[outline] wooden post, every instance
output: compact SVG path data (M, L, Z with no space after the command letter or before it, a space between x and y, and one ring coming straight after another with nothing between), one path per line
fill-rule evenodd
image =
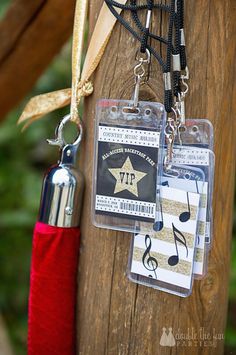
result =
M186 27L189 62L189 67L191 75L190 92L187 102L187 117L208 118L214 123L215 133L216 173L214 196L214 243L210 254L208 274L204 280L194 282L193 294L185 299L133 284L126 278L126 272L131 235L92 227L90 215L93 155L94 120L96 100L100 98L130 98L133 88L133 69L135 52L138 45L121 25L116 25L104 57L94 79L95 91L92 97L87 100L84 117L87 135L82 159L87 182L82 224L82 243L79 268L78 307L77 313L78 321L78 353L83 355L106 354L146 354L156 355L163 354L223 354L224 341L215 339L214 346L209 341L204 343L204 334L212 340L214 334L223 335L225 329L228 298L228 285L233 199L236 138L234 138L236 115L236 83L235 70L236 54L235 50L236 26L236 4L234 0L197 0L187 0L186 5ZM160 100L162 92L162 78L158 66L153 63L149 86L142 90L142 98ZM185 346L177 344L174 349L161 347L159 343L163 327L173 327L173 334L196 336L189 344L186 340ZM90 34L91 34L103 0L90 1ZM166 17L161 24L157 17L153 27L166 26Z
M50 62L59 51L62 46L68 39L72 32L75 4L75 0L36 0L32 1L26 0L14 0L10 6L4 18L0 23L0 89L1 95L0 116L0 120L23 99L33 86L38 78L48 66Z

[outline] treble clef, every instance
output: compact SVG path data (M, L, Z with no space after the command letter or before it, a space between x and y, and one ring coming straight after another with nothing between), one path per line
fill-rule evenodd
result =
M152 245L151 239L149 235L146 235L145 238L145 243L146 249L144 253L142 258L143 266L149 271L155 272L154 273L156 280L157 278L156 270L158 267L158 263L156 259L150 255L150 253ZM154 277L151 275L149 275L149 277Z

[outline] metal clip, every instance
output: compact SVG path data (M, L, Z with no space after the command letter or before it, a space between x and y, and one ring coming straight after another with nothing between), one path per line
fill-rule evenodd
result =
M141 80L141 76L137 76L136 78L136 82L134 91L133 100L133 107L136 108L138 107L139 95L140 86Z
M78 125L79 134L74 142L70 144L65 142L65 140L63 134L65 124L72 120L70 114L67 114L61 121L57 127L55 131L55 139L47 139L47 142L51 145L55 145L60 147L62 151L61 158L61 163L64 164L74 165L76 161L76 154L82 139L83 135L83 128L81 124Z
M189 70L187 66L186 66L185 70L185 74L182 74L181 77L182 80L189 80Z
M181 117L181 109L180 102L176 102L175 104L175 108L172 108L172 110L174 113L175 117L174 121L175 129L175 135L177 135L178 139L180 145L182 145L182 142L180 128L182 126Z
M176 120L175 119L176 132L178 139L180 145L182 145L181 133L180 129L182 125L185 125L185 107L184 96L186 95L181 96L179 93L178 98L178 100L176 100L175 104Z
M185 74L183 74L180 76L183 87L184 85L185 90L181 92L185 95L188 93L189 89L189 87L187 83L186 84L186 80L189 80L189 70L187 66L186 66L185 70Z
M179 93L178 96L178 100L176 100L175 104L175 108L179 111L180 115L180 122L178 130L178 132L181 125L185 125L185 98L189 90L189 87L187 83L186 84L186 80L189 80L189 71L187 66L185 69L185 73L180 76L181 82L184 88L184 90ZM178 133L179 137L180 142L181 141L180 134L181 133Z
M168 118L167 124L165 128L165 135L167 143L167 151L166 155L164 159L164 165L167 170L168 170L171 168L171 164L173 152L173 146L175 137L175 133L176 131L174 121L172 118Z
M178 100L176 100L175 105L175 109L178 111L179 115L179 120L181 124L181 125L185 125L185 92L184 94L183 92L178 94Z
M146 58L138 55L140 53L139 49L136 53L135 60L141 63L145 63L149 64L150 62L151 54L150 56L150 52L147 48L145 53L144 53L146 56Z
M150 53L146 48L146 57L142 57L138 56L138 52L137 51L135 59L139 62L138 63L134 68L135 83L135 87L133 97L133 102L134 100L133 107L136 108L137 108L139 99L139 93L141 82L144 77L146 73L145 67L144 64L150 64Z

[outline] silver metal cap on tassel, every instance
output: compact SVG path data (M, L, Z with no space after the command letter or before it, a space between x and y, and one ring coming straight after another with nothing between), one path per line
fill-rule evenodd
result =
M73 144L66 144L63 137L63 130L64 126L70 119L70 115L63 118L56 130L56 140L48 140L49 144L61 146L61 158L58 164L51 167L45 176L43 184L39 214L39 221L49 225L60 227L78 227L79 225L82 206L82 202L84 187L84 176L76 167L76 159L77 151L81 141L83 130L81 125L79 125L79 134L76 140Z

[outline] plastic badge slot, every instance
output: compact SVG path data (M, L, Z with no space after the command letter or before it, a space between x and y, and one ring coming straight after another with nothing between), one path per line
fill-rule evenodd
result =
M186 121L186 125L181 127L180 128L181 138L184 143L184 145L189 145L200 146L213 150L214 142L214 136L213 127L210 121L206 119L187 119Z
M150 104L145 107L138 107L128 106L124 107L120 110L117 106L112 106L110 109L110 119L116 120L121 119L125 121L136 120L142 120L146 122L151 122L153 119L153 115L157 114L156 113L150 105Z

